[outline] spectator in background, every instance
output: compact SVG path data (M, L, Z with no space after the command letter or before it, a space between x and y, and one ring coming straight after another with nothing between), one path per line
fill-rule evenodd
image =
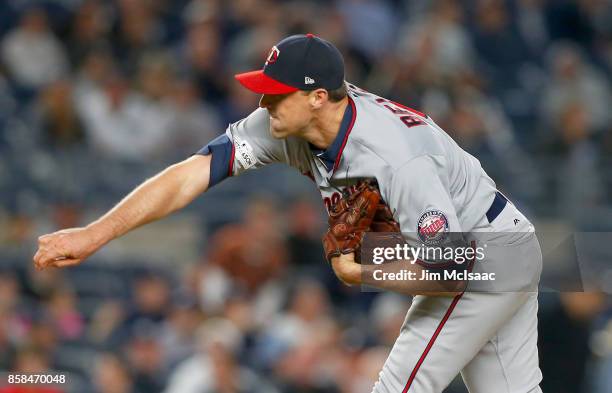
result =
M184 17L186 25L186 39L179 49L180 64L186 68L185 72L190 73L194 77L205 100L216 106L220 105L226 97L227 85L229 77L225 72L226 68L224 64L222 45L222 35L217 19L217 8L214 2L205 2L194 0L185 8Z
M340 342L339 329L336 323L330 315L331 306L325 289L316 281L304 279L294 285L294 291L290 298L287 310L266 323L258 341L257 357L261 367L270 368L286 392L305 391L320 392L334 391L337 381L328 379L328 371L332 369L337 353Z
M94 389L94 393L140 393L135 390L133 386L133 381L126 363L116 355L110 353L106 353L100 355L96 360L92 373Z
M171 60L165 52L151 52L142 56L136 77L138 82L138 90L142 95L143 99L142 104L143 117L140 121L140 126L149 130L150 136L157 140L154 154L159 158L166 159L174 153L172 140L175 136L172 127L175 114L169 100L175 80L175 71Z
M170 376L168 385L164 393L241 393L252 392L273 393L278 392L269 383L255 374L250 370L238 364L238 354L243 343L240 331L228 320L220 318L211 318L204 322L197 331L198 353L180 364Z
M195 338L197 329L204 319L204 315L197 306L197 303L191 301L186 299L178 301L175 301L164 323L159 335L162 352L164 355L164 369L168 370L172 369L184 360L192 355L196 344Z
M544 55L551 41L546 19L546 0L520 0L508 3L508 10L514 33L523 47L525 57L517 60L520 64L516 74L517 78L514 85L509 86L502 97L506 113L513 121L519 138L523 137L532 138L527 131L532 128L532 124L537 123L539 99L543 86L547 79L544 69Z
M590 358L589 343L589 336L594 320L605 304L605 298L603 293L591 292L568 292L557 295L546 295L555 297L552 304L546 313L540 313L539 319L542 333L539 337L539 345L542 358L542 370L544 378L542 384L542 390L546 392L564 393L589 392L591 387L589 386L590 378L586 378L586 371ZM562 374L558 370L563 370Z
M280 235L282 232L279 227L281 220L272 201L264 199L257 199L250 202L245 211L243 223L225 226L212 236L210 243L209 260L223 269L234 281L237 290L241 290L251 294L269 281L282 275L287 262L287 253L285 241Z
M20 288L19 283L13 274L5 273L0 273L0 370L8 370L10 366L13 362L16 351L16 345L25 341L27 334L27 322L23 315L21 315L20 308L24 301L20 296Z
M99 0L84 0L78 7L72 20L72 24L69 39L67 43L68 52L73 66L77 66L81 64L89 53L92 48L100 46L107 40L112 24L112 10L106 2Z
M544 50L549 43L550 38L546 21L545 7L544 6L545 0L519 0L516 4L516 18L517 28L522 40L528 46L530 53L530 57L536 59L540 59Z
M581 102L586 113L589 131L596 132L607 130L611 119L610 104L612 100L609 83L604 75L586 62L580 49L572 43L564 42L553 45L548 53L550 79L544 89L541 101L542 118L545 126L549 127L556 124L557 120L562 117L562 113L567 106L575 102Z
M302 17L308 18L308 14L299 14L297 10L293 15L283 15L282 8L273 6L269 0L261 2L233 2L231 17L236 18L236 23L246 23L250 27L241 29L228 44L227 53L227 62L234 72L260 65L262 61L268 55L270 42L278 42L282 37L282 27L291 23L290 19ZM298 10L307 13L309 10ZM288 3L283 7L289 7Z
M563 163L560 167L556 194L559 198L559 208L580 227L587 229L582 225L588 225L595 217L597 213L594 209L602 200L604 196L604 184L599 169L599 151L592 138L594 132L592 119L588 113L588 109L583 102L577 101L562 108L556 123L558 154L565 158Z
M338 8L346 23L347 31L350 45L358 51L369 60L373 60L388 51L394 43L395 39L397 25L396 20L396 15L393 11L389 2L380 0L363 1L361 0L342 0L338 2Z
M174 82L174 74L175 74L171 60L165 52L149 52L143 56L139 63L137 77L139 91L149 100L163 105L163 101L168 97ZM160 110L165 108L159 107Z
M13 372L30 373L41 373L49 370L49 360L47 354L36 347L28 346L19 349L16 355L15 360L11 369Z
M480 65L486 73L494 87L503 91L515 88L520 81L519 76L526 63L530 62L529 52L516 27L511 18L506 0L478 0L476 5L474 30L473 34L475 46L479 54Z
M214 108L202 100L197 85L189 78L182 78L174 81L170 90L169 104L172 109L172 119L169 131L168 151L175 157L185 157L194 152L194 146L199 146L205 141L212 140L219 134L223 133L226 125L222 124L218 115Z
M126 315L126 311L124 306L120 301L112 300L106 300L99 305L93 314L93 316L89 322L87 334L87 339L101 348L112 348L119 341L118 336L120 336L120 330L123 325Z
M17 208L15 212L8 217L5 224L2 224L8 228L0 233L0 243L4 248L8 250L17 246L18 245L22 245L30 240L34 236L35 226L35 221L33 217L22 209Z
M9 80L7 77L4 67L0 67L0 121L3 121L11 116L18 107L18 102L15 98L12 90L9 84ZM3 146L5 142L3 137L0 141L0 147L4 147Z
M14 312L19 305L20 301L20 286L18 281L14 274L6 272L0 272L0 311L5 312Z
M48 24L47 17L43 9L35 7L28 7L21 16L19 25L3 38L2 45L2 58L12 78L22 87L28 89L36 89L65 76L69 70L69 64L65 49L59 40L55 37Z
M584 45L588 47L592 45L594 32L587 15L584 11L585 4L601 2L601 0L588 1L576 0L569 1L548 1L546 5L546 17L551 37L556 40L570 40Z
M155 330L161 327L161 323L165 320L166 315L170 308L170 291L169 284L164 278L157 274L153 273L147 273L137 277L133 284L133 298L132 311L127 315L126 323L130 334L136 331L140 328L147 330Z
M117 72L118 67L113 56L108 47L101 45L90 48L88 52L84 56L82 61L79 65L74 77L75 91L75 101L78 108L78 103L87 99L91 95L95 94L98 90L102 89L104 84L109 76Z
M464 11L456 2L441 0L432 3L419 13L415 13L400 29L398 44L392 55L382 59L374 70L368 82L377 90L389 91L388 95L395 100L418 108L423 106L423 99L431 92L440 95L447 95L452 92L454 80L472 78L475 59L475 52L468 32L462 22L464 18Z
M38 357L45 363L45 368L49 368L52 360L55 360L57 356L57 352L60 343L58 335L52 324L52 321L47 316L35 316L30 325L28 339L24 344L25 346L29 346L34 349L39 353ZM17 354L16 362L19 366L19 354ZM29 355L26 359L30 359Z
M612 17L612 5L609 1L603 0L582 0L577 2L582 14L586 18L587 22L594 32L594 42L595 46L600 44L600 40L610 36L612 26L610 26L610 21ZM589 48L593 50L598 48Z
M371 393L371 386L378 380L379 374L389 353L389 348L382 346L373 346L357 353L353 356L349 357L346 368L341 368L338 377L341 392L360 393Z
M266 39L275 39L281 36L280 28L284 23L281 17L281 8L274 5L268 0L261 2L234 2L229 7L229 18L235 18L237 22L248 23L250 27L239 30L227 46L226 55L222 56L218 53L206 55L206 51L219 50L222 43L221 32L217 14L219 10L208 6L206 10L201 10L199 16L189 18L188 40L198 40L208 36L211 41L206 45L199 43L188 41L189 46L188 53L192 64L191 71L195 76L206 100L217 107L223 124L228 124L251 113L254 105L258 105L258 97L245 91L235 83L227 83L232 80L227 71L240 69L241 64L246 65L261 64L270 50L270 42ZM223 94L215 93L217 89L223 89ZM217 79L213 81L217 86L211 84L210 78ZM202 3L195 0L190 5Z
M161 392L165 386L167 375L164 366L164 355L163 350L159 342L159 338L154 334L139 332L140 334L134 335L127 344L125 349L128 366L133 377L134 388L138 392Z
M49 359L45 353L33 347L23 347L17 353L15 363L13 367L10 371L14 374L47 374L56 375L58 374L49 368ZM28 393L34 390L36 393L61 393L65 392L64 388L60 385L47 387L48 386L22 385L8 385L10 386L0 388L0 393L6 392L9 393Z
M232 123L234 119L246 116L251 112L254 105L258 105L260 98L253 94L245 93L243 88L238 84L232 84L229 88L227 97L220 109L220 113L224 124Z
M165 32L159 16L156 2L144 0L120 0L116 2L117 4L117 24L112 32L111 41L114 47L114 51L122 65L123 70L130 74L135 71L134 67L140 65L145 55L161 46L165 37Z
M73 89L71 81L67 80L59 80L48 85L39 93L38 113L39 115L40 127L43 133L44 142L48 145L60 147L65 146L70 146L83 143L85 134L82 121L75 108L75 103L73 99Z
M287 240L290 254L290 259L291 263L304 268L315 268L325 266L324 262L324 252L322 247L320 238L323 231L321 226L322 222L320 209L313 202L304 199L295 201L290 207L287 220L290 225L289 232L289 236Z
M397 336L397 332L401 329L406 313L410 306L410 300L403 296L392 293L381 293L376 298L371 305L369 313L370 321L372 322L374 330L371 334L374 338L374 341L390 348L395 342Z
M267 331L269 339L282 341L286 348L290 348L299 346L308 342L310 337L317 334L317 327L323 327L329 322L331 307L328 296L324 288L316 281L308 279L304 279L293 285L293 292L290 297L286 311L280 315L277 320L272 321L268 321Z
M151 159L159 155L165 144L171 117L165 112L157 112L157 106L149 104L143 95L132 89L124 76L118 73L106 76L101 89L94 88L81 95L78 105L79 114L83 118L87 135L91 142L93 148L107 158L125 161L140 162Z
M257 301L253 301L250 297L237 295L239 296L231 296L226 303L223 311L222 316L233 324L241 333L246 341L252 341L253 336L260 327L262 320L258 314L258 310L256 308ZM253 366L258 368L257 359L249 359L254 362Z
M10 316L7 310L0 309L0 369L4 370L8 370L13 361L16 351L15 345L11 342L9 330L10 330L10 322L9 320Z
M75 294L68 288L58 288L51 296L47 304L46 309L49 315L50 323L54 328L59 339L67 341L74 340L81 338L84 330L84 318L78 310Z
M235 282L233 282L228 272L221 266L211 263L207 259L200 262L197 270L194 275L197 279L195 291L197 294L199 307L208 315L217 315L221 313L226 303L234 290Z
M464 20L464 12L461 6L455 1L439 0L434 2L426 14L415 18L404 24L399 35L400 39L398 43L397 54L404 63L413 64L423 72L429 72L435 75L434 79L428 82L435 82L440 79L445 79L455 75L468 72L473 69L475 54L471 39L463 24Z

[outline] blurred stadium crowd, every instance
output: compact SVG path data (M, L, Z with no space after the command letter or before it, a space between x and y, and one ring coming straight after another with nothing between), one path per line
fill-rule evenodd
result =
M269 0L65 0L47 1L5 0L0 7L0 371L65 371L73 384L58 390L83 393L298 392L369 392L403 320L410 299L389 294L364 293L341 286L323 260L319 238L324 224L322 206L305 180L280 168L229 180L193 204L178 220L149 235L146 245L130 253L104 252L78 268L62 271L32 272L30 260L37 235L60 228L81 225L110 206L148 175L191 154L255 108L260 98L237 85L232 74L261 67L270 46L288 34L313 32L335 43L345 56L349 82L428 113L467 150L477 156L494 180L537 222L553 222L569 229L609 231L612 226L612 88L612 2L605 0L499 0L433 1L383 0L291 1ZM607 393L612 391L612 310L608 296L592 293L542 294L540 324L543 388L546 393ZM160 258L154 246L178 226L195 235L189 245L166 250L171 257ZM447 393L465 392L460 383L454 383Z

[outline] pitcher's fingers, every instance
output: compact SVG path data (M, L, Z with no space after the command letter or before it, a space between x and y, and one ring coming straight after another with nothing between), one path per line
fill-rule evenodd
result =
M58 259L60 260L55 260L50 264L53 266L62 268L64 267L73 266L78 264L83 260L81 259Z
M41 250L39 249L38 249L32 259L35 264L38 265L42 256Z
M47 267L50 261L52 261L52 257L51 259L46 252L39 250L36 254L34 258L35 263L35 267L40 270L41 269Z

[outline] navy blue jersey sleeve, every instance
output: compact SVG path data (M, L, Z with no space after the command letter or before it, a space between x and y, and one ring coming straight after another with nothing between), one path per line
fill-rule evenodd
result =
M232 176L234 159L234 145L227 134L223 134L214 139L198 151L196 154L205 155L212 154L210 173L209 188L220 182L226 178Z

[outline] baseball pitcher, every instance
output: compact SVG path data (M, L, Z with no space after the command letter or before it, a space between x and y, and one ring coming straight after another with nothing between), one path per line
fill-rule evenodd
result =
M460 372L471 393L536 393L542 378L538 363L537 340L537 290L542 260L539 244L530 222L496 187L477 159L465 152L427 115L363 90L345 81L343 56L332 44L312 34L288 36L272 48L262 69L237 75L237 80L245 87L261 95L260 106L247 117L229 126L225 133L207 144L193 156L164 170L138 187L105 215L85 227L68 229L40 237L34 261L37 268L73 266L80 263L107 243L135 228L163 217L183 207L211 187L229 177L276 162L285 163L314 181L330 214L330 232L326 235L325 248L332 267L339 279L350 285L367 283L381 289L416 295L395 343L373 388L376 393L440 393ZM363 232L372 226L378 204L384 204L401 231L406 242L416 244L460 234L460 242L474 244L489 234L483 266L522 272L509 290L472 290L470 282L429 279L421 280L373 280L374 266L355 262ZM407 259L394 262L395 268L419 277L435 268L440 261Z

